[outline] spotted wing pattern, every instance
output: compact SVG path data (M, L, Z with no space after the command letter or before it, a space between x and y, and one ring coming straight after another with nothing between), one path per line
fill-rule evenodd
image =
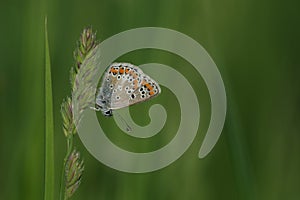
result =
M159 85L151 78L148 75L144 74L142 70L135 66L129 63L113 63L108 67L102 80L100 92L102 96L106 101L107 107L113 109L117 109L125 107L141 102L145 101L154 97L158 95L161 91Z

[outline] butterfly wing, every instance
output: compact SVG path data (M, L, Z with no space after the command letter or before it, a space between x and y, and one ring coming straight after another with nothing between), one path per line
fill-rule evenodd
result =
M104 76L101 84L100 95L102 95L102 99L105 99L107 102L107 106L112 109L117 109L129 106L140 102L145 101L159 94L161 90L159 86L155 81L145 74L144 74L142 70L135 66L129 63L114 63L109 66Z
M141 85L136 89L130 97L130 105L132 105L141 102L146 101L156 96L161 93L161 90L158 84L151 78L148 75L144 74L143 73L142 78Z

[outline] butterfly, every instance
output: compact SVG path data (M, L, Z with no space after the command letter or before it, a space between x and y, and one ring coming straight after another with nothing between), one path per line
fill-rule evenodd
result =
M96 106L93 110L101 111L104 116L112 116L112 111L118 109L122 108L142 102L150 99L156 96L161 93L160 87L152 78L147 75L138 67L132 64L128 63L112 63L106 70L103 76L101 84L97 92L96 99Z

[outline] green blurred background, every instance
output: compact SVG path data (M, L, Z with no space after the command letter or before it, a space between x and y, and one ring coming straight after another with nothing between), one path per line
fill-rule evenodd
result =
M170 53L154 50L142 50L127 54L119 61L128 61L138 64L156 62L170 65L187 77L197 93L201 106L201 118L200 129L193 144L183 156L171 165L161 170L145 174L129 174L110 169L99 162L89 154L78 139L76 146L81 152L86 164L82 184L73 199L103 200L198 199L210 200L229 199L295 200L300 198L300 128L299 117L300 101L299 78L300 26L299 2L290 0L284 1L211 0L173 1L159 0L145 1L124 0L64 1L13 0L0 2L1 40L0 54L1 58L0 75L0 171L1 175L0 188L0 199L18 199L39 200L43 198L44 156L44 87L43 81L44 55L44 17L47 12L52 70L55 125L56 186L57 192L59 187L59 177L65 149L65 140L61 126L60 105L63 99L70 94L69 69L74 64L72 53L82 28L92 24L100 41L127 29L147 26L164 27L179 31L191 37L204 46L216 63L223 77L228 98L228 110L225 126L220 139L212 152L203 160L198 159L197 154L209 122L210 112L207 90L203 81L187 62ZM105 119L99 115L99 119L111 133L110 138L117 144L129 150L138 152L159 148L172 139L180 121L178 103L168 88L163 88L163 94L149 102L131 107L132 118L140 125L147 124L149 120L147 113L149 107L154 103L160 103L165 106L169 114L168 123L161 133L150 141L142 141L124 136L111 119Z

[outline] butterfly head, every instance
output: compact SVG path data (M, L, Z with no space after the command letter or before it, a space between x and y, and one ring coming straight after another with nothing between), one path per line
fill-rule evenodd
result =
M100 97L102 96L98 96L96 99L96 109L100 110L101 111L103 115L108 117L112 116L112 109L110 109L107 105L107 101L102 98Z

